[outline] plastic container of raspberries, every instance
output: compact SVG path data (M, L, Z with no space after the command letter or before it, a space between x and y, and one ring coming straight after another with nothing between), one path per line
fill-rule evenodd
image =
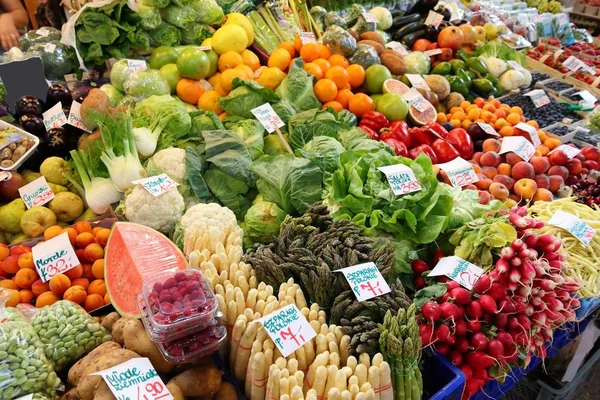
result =
M138 306L142 316L142 320L151 338L157 342L161 342L181 338L215 324L216 322L218 306L217 299L200 271L190 270L164 273L144 282L141 294L138 299Z
M184 337L164 342L157 342L157 346L167 361L176 364L180 364L187 363L204 356L209 355L217 351L226 338L227 330L223 325L213 325Z

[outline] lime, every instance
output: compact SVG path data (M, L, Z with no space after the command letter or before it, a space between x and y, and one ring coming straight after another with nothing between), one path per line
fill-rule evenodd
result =
M180 53L176 61L177 67L182 77L198 80L202 79L207 76L210 70L210 60L205 52L196 48L187 48Z
M169 63L160 68L160 72L162 77L166 80L169 85L172 94L176 94L176 87L181 78L177 65L174 63Z
M160 46L152 51L149 62L149 67L153 69L159 69L165 65L171 63L175 63L177 59L178 55L177 51L173 48L168 46Z

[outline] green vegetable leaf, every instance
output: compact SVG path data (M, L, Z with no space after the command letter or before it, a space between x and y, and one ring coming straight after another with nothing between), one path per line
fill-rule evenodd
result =
M431 285L423 288L416 292L413 301L417 307L421 307L429 301L442 296L447 292L447 287L445 283L436 283L438 284Z
M302 59L297 59L292 65L288 74L283 80L276 90L276 92L280 97L288 100L292 104L296 111L300 112L317 108L321 109L321 104L314 93L313 86L314 77L306 72L303 68L303 63Z
M256 175L251 171L250 166L252 159L250 152L240 137L236 132L228 130L219 130L217 131L203 131L202 133L205 143L205 153L207 161L215 165L227 174L237 179L242 181L249 187L254 187L256 183Z
M202 175L202 167L203 163L200 154L191 146L186 148L186 168L188 180L194 194L199 199L204 203L214 202L215 198L208 188L207 184Z

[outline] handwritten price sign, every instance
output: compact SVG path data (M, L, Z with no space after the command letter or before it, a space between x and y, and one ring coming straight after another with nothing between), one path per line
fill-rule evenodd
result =
M480 277L484 272L484 270L477 266L457 256L451 256L449 257L445 257L440 259L434 268L429 274L429 276L437 276L444 275L457 282L462 286L469 290L471 290Z
M413 88L421 88L427 90L431 90L426 82L422 76L418 74L407 74L405 75L410 82Z
M543 89L535 89L523 95L525 96L529 96L532 101L535 107L537 108L550 104L551 102L549 98Z
M81 113L81 103L77 102L78 101L73 101L71 106L70 111L68 118L68 122L69 124L87 132L91 132L91 130L85 126L82 120Z
M51 201L55 197L53 192L49 186L45 178L43 176L18 189L20 196L25 203L28 209L35 206L41 206Z
M407 166L403 164L398 164L387 166L377 168L385 174L392 190L395 195L401 195L421 190L422 189L413 171Z
M68 123L68 118L64 113L62 109L62 103L58 102L57 104L42 114L44 124L47 130L60 127Z
M178 185L175 181L170 178L167 174L164 173L159 175L155 176L134 181L132 183L136 184L140 184L151 194L155 197L157 197L177 187Z
M173 400L173 397L150 362L148 358L136 358L111 368L92 375L101 375L109 387L114 396L119 400Z
M271 104L266 103L262 105L251 110L252 114L254 115L268 132L268 133L272 133L285 125L285 124L272 108Z
M43 282L48 282L54 275L64 273L80 264L76 254L70 242L68 234L69 233L65 232L45 242L38 244L32 248L32 253L35 267Z
M363 301L391 292L391 290L375 264L372 262L368 262L334 271L343 273L358 300Z
M581 151L581 150L575 147L564 144L563 144L554 149L547 154L551 154L557 151L561 151L565 153L565 154L569 159L573 158L578 155Z
M306 319L301 313L295 304L291 304L262 318L261 322L268 334L284 357L286 357L302 346L316 336L316 332L312 328Z
M313 32L298 32L298 35L303 45L310 43L317 43L317 41Z
M477 122L476 124L487 134L493 137L501 137L501 135L497 133L497 131L490 125L485 123Z
M564 229L570 233L585 245L588 246L595 235L596 231L584 221L572 214L560 210L556 212L548 222L549 225L553 225Z
M438 164L439 168L446 172L453 187L462 187L479 181L479 179L473 168L472 164L459 157L447 163Z
M427 108L427 102L423 96L414 88L409 89L403 96L411 105L419 111L424 112Z
M146 70L147 68L146 62L143 60L127 59L127 64L130 71L133 72Z
M539 146L541 145L541 141L537 133L537 129L534 127L530 125L523 122L521 122L514 126L516 128L529 134L531 141L535 147Z
M499 154L503 154L509 152L513 152L527 162L532 157L535 152L535 148L526 138L519 136L513 136L511 137L505 137L502 142Z

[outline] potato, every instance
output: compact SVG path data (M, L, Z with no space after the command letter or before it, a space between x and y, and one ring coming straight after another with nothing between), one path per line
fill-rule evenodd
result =
M68 379L71 384L77 385L82 377L88 374L87 369L91 366L94 361L103 355L109 352L116 350L121 349L121 346L117 343L113 341L109 341L104 343L97 347L88 354L83 358L77 361L69 370L68 375Z
M173 382L169 382L166 386L169 391L175 400L185 400L185 397L180 387L174 383Z
M103 380L98 386L94 394L94 400L116 400L107 383Z
M170 380L169 383L173 383L180 387L184 396L188 397L191 396L198 397L214 395L219 389L221 385L221 378L222 372L216 368L208 367L195 367L179 374Z
M113 337L113 340L122 345L124 344L123 329L125 325L133 321L135 321L136 320L130 317L123 317L119 319L113 324L113 328L111 333Z
M80 399L77 392L77 388L75 386L68 391L64 393L60 396L58 400L78 400Z
M231 383L227 382L222 382L221 386L218 391L215 395L215 400L233 400L237 399L237 393L235 388Z
M112 332L113 327L116 321L117 321L122 317L117 312L113 312L105 316L101 323L102 326L110 332Z
M100 385L100 383L104 382L102 377L98 375L88 375L90 374L104 370L135 358L141 357L136 353L130 350L124 349L117 349L109 352L95 359L86 370L87 375L83 376L77 385L77 390L79 395L82 400L93 400L96 391Z
M155 343L151 341L142 322L138 320L132 320L124 325L123 330L124 343L126 348L131 350L143 357L148 357L155 369L160 373L167 373L171 371L175 368L175 365L170 363L163 357Z

